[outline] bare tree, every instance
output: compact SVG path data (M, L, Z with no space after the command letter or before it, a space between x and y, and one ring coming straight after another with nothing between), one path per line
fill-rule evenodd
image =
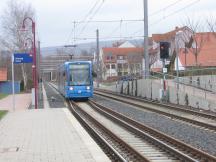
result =
M24 43L26 38L32 36L31 31L31 22L26 22L26 26L30 27L30 30L23 32L19 30L22 28L22 24L25 17L29 17L34 18L34 11L31 5L21 2L17 0L10 0L7 5L7 7L4 11L3 15L1 17L1 30L2 32L0 38L1 45L3 49L10 52L10 53L14 53L15 51L24 52L25 50ZM30 65L27 65L21 64L21 70L22 78L24 82L24 86L26 89L28 77L27 76L27 72L29 68Z
M213 33L216 38L216 18L211 17L207 19L207 23L208 25L209 31Z
M206 27L202 24L201 20L196 20L188 17L186 21L186 26L188 26L192 32L193 33L192 37L193 41L192 47L188 49L194 54L195 58L195 63L197 67L198 64L198 56L202 49L204 44L205 44L206 40L205 34L201 33L204 29Z
M158 50L149 50L149 69L151 69L151 67L158 59Z

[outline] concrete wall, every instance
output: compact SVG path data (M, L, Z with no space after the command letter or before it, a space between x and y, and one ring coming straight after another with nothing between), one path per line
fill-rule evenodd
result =
M187 77L183 77L179 79L180 82L188 85L192 85L196 87L205 89L211 91L216 92L216 75L206 75L204 76L195 76Z
M179 85L179 89L177 92L176 83L173 81L168 81L167 87L168 97L168 101L171 103L190 106L196 108L201 108L205 110L209 110L214 111L216 112L216 101L213 95L204 91L193 87L189 87L184 85ZM107 90L110 90L116 92L140 97L155 100L161 100L160 93L162 86L161 81L157 79L153 80L149 79L140 79L142 80L137 80L137 87L136 85L136 81L128 81L120 82L117 84L113 84L115 85L100 87ZM208 81L209 77L203 77L201 82ZM196 80L196 77L192 78Z

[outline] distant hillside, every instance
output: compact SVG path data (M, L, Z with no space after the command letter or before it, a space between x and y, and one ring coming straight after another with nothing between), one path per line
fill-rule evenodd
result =
M41 48L41 52L42 56L47 56L55 54L57 54L57 51L62 51L62 50L66 51L73 50L73 47L69 48L66 48L62 46L55 46L53 47L45 47ZM95 51L96 47L96 42L89 42L91 43L86 43L78 44L76 48L74 49L76 49L75 54L79 54L78 55L84 50L88 52L90 52ZM112 47L113 43L117 42L115 41L101 41L99 44L100 48L105 47ZM136 46L141 46L143 42L143 40L139 40L141 39L137 40L130 40L130 42Z

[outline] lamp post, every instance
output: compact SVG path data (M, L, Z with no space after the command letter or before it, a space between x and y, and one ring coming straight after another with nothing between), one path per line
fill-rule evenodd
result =
M32 56L33 52L33 42L31 38L27 38L25 41L25 48L27 45L27 41L30 41L31 43L31 49L30 53Z
M27 38L25 41L25 46L27 46L27 41L30 41L31 43L31 49L29 53L31 57L34 53L32 52L34 52L33 49L33 45L34 47L33 42L31 38ZM35 79L34 75L34 71L32 67L32 77L34 82L34 77Z
M27 17L25 18L24 18L22 26L23 29L25 29L25 24L26 20L30 20L32 22L32 26L33 42L33 66L32 64L33 72L34 87L35 89L34 88L35 93L35 109L39 108L36 106L38 106L37 103L37 86L38 88L37 83L38 83L37 78L37 74L36 59L36 49L35 34L35 23L32 18L28 17Z

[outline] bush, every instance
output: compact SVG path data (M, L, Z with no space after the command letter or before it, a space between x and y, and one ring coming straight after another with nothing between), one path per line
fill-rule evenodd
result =
M33 88L33 82L30 78L27 82L26 90L31 90L29 89Z
M24 91L24 81L22 79L20 85L20 90L21 92Z

